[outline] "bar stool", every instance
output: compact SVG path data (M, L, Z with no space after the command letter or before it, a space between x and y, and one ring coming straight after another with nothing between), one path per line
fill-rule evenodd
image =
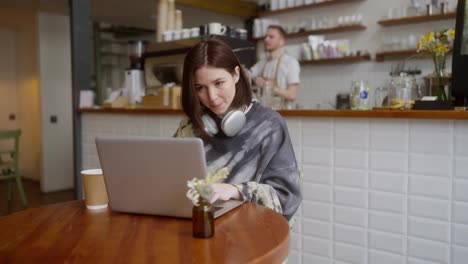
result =
M11 200L12 194L11 181L15 178L21 198L24 209L27 207L27 202L26 198L21 181L20 177L19 168L19 138L21 134L21 130L10 130L8 131L0 131L0 142L9 141L13 141L13 148L7 149L0 149L0 180L8 180L8 200ZM4 156L9 156L9 158L4 160Z

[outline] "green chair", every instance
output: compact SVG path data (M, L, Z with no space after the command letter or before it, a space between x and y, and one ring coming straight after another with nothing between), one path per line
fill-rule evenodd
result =
M27 202L26 198L21 181L20 177L19 166L19 139L21 134L21 130L11 130L7 131L0 131L0 142L7 141L12 141L13 145L13 149L4 150L0 148L0 180L8 180L8 200L11 200L12 196L12 180L15 179L19 190L23 206L26 208L27 206ZM6 156L9 156L10 158L5 159Z

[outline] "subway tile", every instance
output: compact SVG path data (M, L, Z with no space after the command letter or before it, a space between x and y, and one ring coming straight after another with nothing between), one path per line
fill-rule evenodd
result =
M331 259L324 257L314 255L304 254L303 255L303 262L301 263L308 264L332 264ZM289 260L288 263L289 264Z
M454 177L460 179L467 179L468 181L468 158L462 157L455 157L454 160Z
M380 212L376 212L370 211L369 214L369 228L377 230L389 232L394 233L404 234L406 226L406 218L404 215L384 213Z
M367 211L363 209L353 208L342 206L335 206L334 209L334 221L337 223L345 224L363 227L366 227L367 221Z
M336 168L334 171L334 185L340 186L359 187L366 188L367 186L367 171L348 169Z
M288 255L287 258L287 263L294 264L301 264L301 256L300 251L291 250Z
M301 235L297 234L291 233L290 238L290 249L293 250L300 250L301 248L300 244L301 242Z
M292 227L291 231L293 231L290 233L296 233L300 234L302 229L301 227L302 225L302 218L298 216L297 212L294 217L295 218L295 222Z
M399 194L387 193L372 191L374 192L370 192L370 208L373 209L387 211L397 213L404 213L405 211L406 201L405 196Z
M450 227L448 222L431 221L424 218L419 218L411 217L408 221L408 235L416 237L434 240L441 242L450 242Z
M351 119L347 118L336 118L335 121L335 130L338 131L360 131L367 130L369 126L369 119L365 118L355 118Z
M441 133L427 132L429 131L423 132L419 131L415 132L413 131L410 135L410 152L417 153L428 154L445 155L449 155L451 151L451 134L447 133Z
M145 135L148 136L160 137L161 135L161 125L159 120L152 120L146 119L145 128ZM178 129L175 129L174 132L175 134L175 131Z
M328 240L316 238L307 237L303 236L302 246L304 252L314 254L325 257L331 257L331 242Z
M369 247L375 249L382 250L388 252L400 254L405 254L406 245L405 242L405 236L399 235L394 235L389 233L385 233L376 231L369 231Z
M406 193L406 188L407 182L406 175L401 173L395 173L375 172L370 172L370 188L375 190L379 190L391 192Z
M449 175L451 164L450 166L451 161L449 157L445 156L431 156L415 154L411 154L409 157L409 171L410 173L427 175L449 177Z
M303 212L303 216L304 218L308 218L326 221L330 221L331 220L332 210L332 206L329 204L318 202L312 202L304 201L302 204Z
M370 130L374 133L379 134L377 133L388 132L402 132L406 133L407 132L409 128L408 123L408 119L388 119L384 118L386 119L371 119L370 122Z
M335 147L339 148L360 149L366 149L368 148L369 140L368 132L369 131L360 129L352 130L337 130L336 128L334 135L334 143Z
M176 131L179 126L180 121L180 117L178 118L177 118L170 116L162 116L160 117L161 127L161 137L172 137Z
M450 180L446 178L435 177L423 176L409 176L409 184L408 193L411 194L423 195L433 197L446 198L447 200L450 196L451 189L450 186Z
M335 259L340 260L351 263L365 263L366 255L366 251L364 248L355 246L348 245L340 243L335 243L334 246L334 253Z
M468 249L467 247L453 246L452 247L452 264L466 264L466 263L468 259Z
M305 165L303 166L304 180L306 182L311 182L325 184L330 184L332 179L333 171L331 167L317 166L309 165Z
M454 134L457 135L468 135L468 124L467 120L454 120Z
M403 153L383 152L372 152L370 156L370 168L373 170L380 170L390 172L403 172L407 171L407 165L408 163L407 154Z
M468 202L468 180L454 180L453 187L453 199L459 201Z
M383 151L406 152L408 149L408 140L407 133L403 131L385 132L387 131L379 131L371 133L370 147L372 150Z
M454 202L452 204L452 221L457 223L461 223L465 224L468 223L468 203Z
M441 263L448 263L449 259L449 246L444 243L438 243L427 240L425 240L410 238L408 241L408 255L419 258Z
M304 130L327 130L332 131L333 127L333 119L331 118L319 118L315 119L309 118L305 118L302 123L303 129Z
M336 224L333 226L334 230L333 235L334 241L343 242L354 245L361 246L365 246L366 242L366 230L363 228L356 227L344 225Z
M455 224L452 225L452 240L453 244L460 246L468 247L468 223L465 223L465 225Z
M319 238L328 239L332 238L331 237L332 231L331 223L313 220L306 220L304 219L302 223L303 225L303 234L308 235Z
M413 257L408 257L408 261L407 264L438 264L441 262L428 261L430 260L424 259L425 260L417 258Z
M454 154L460 156L468 156L468 135L466 134L458 134L454 136Z
M379 251L375 250L369 250L369 252L368 263L373 264L405 264L405 257L401 256L402 255L393 254L386 252Z
M322 185L307 183L303 183L303 199L309 201L316 201L331 202L331 187L326 185Z
M332 159L332 151L331 149L319 148L315 148L303 147L302 150L302 163L305 165L331 165L333 164Z
M409 214L414 216L427 217L435 219L443 220L448 221L449 219L450 203L449 201L435 199L421 198L415 198L413 197L409 199L409 207L408 205Z
M367 207L367 191L363 190L355 189L340 187L335 187L334 192L334 200L335 204L342 205L347 205L365 208Z
M291 118L286 118L285 120L288 130L289 135L291 139L293 145L301 145L301 139L302 131L301 122L300 118L295 118L289 117Z
M351 150L339 149L335 149L335 166L338 167L342 167L359 169L363 169L368 167L368 156L367 151Z
M451 131L451 121L449 120L433 120L417 119L414 119L410 120L410 127L411 133L421 134L426 133L429 131L435 133L433 132L442 133L450 133Z
M321 129L323 130L304 130L302 138L302 144L303 146L312 147L322 147L327 148L332 146L332 132L325 130Z
M293 149L296 160L298 164L299 169L302 170L302 148L301 146L293 145Z
M284 118L284 120L287 126L296 129L300 129L302 121L302 118L298 117L286 117L288 118Z

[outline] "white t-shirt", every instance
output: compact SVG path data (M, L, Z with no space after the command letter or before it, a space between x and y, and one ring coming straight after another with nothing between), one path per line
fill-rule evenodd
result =
M300 84L300 66L297 60L293 57L287 54L282 53L284 54L280 57L281 61L280 62L276 81L279 89L286 89L288 85L293 84ZM254 65L251 69L252 78L258 77L262 77L270 79L273 79L274 77L279 58L274 59L265 59L261 60Z

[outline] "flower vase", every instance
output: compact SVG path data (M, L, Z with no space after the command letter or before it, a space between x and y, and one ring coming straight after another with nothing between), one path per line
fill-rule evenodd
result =
M193 236L197 238L208 238L214 236L214 206L202 198L200 198L198 204L193 206L192 215L193 232Z
M446 88L449 84L449 79L447 76L445 69L446 53L442 54L434 54L433 59L435 68L434 73L430 81L430 87L432 96L437 96L437 100L441 101L445 101L450 100L451 96L450 91L450 87Z

